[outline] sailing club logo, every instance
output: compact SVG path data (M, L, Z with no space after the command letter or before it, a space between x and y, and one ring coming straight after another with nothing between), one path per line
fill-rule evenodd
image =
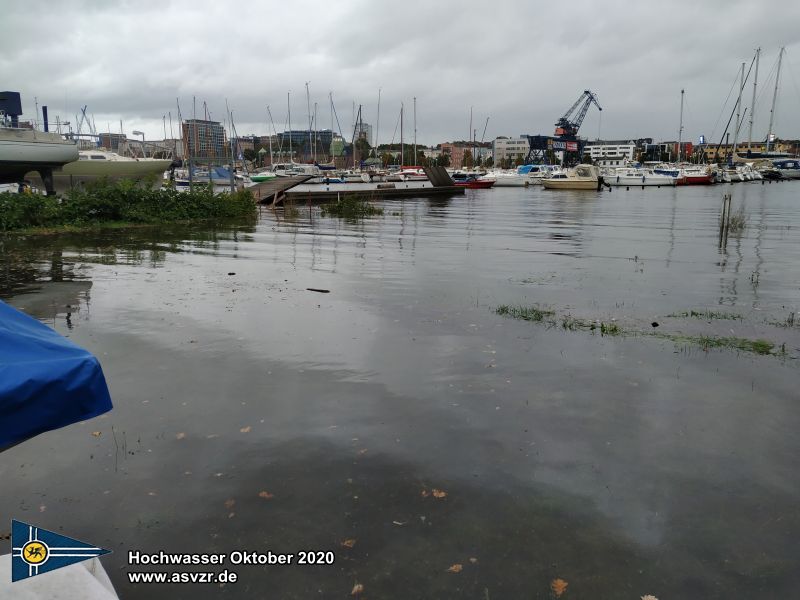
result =
M98 556L109 553L110 550L103 549L69 537L16 520L12 520L12 583Z

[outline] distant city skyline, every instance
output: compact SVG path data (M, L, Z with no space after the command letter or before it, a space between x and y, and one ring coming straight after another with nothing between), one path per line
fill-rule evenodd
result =
M569 18L544 20L541 4L497 1L488 20L462 2L406 2L403 11L389 12L381 5L364 1L343 1L332 8L308 0L280 6L176 1L156 4L115 2L14 3L5 7L2 23L4 89L22 92L24 119L39 119L34 106L48 105L51 119L74 123L84 105L100 132L138 131L153 139L178 137L178 104L183 118L206 116L227 124L230 107L238 135L265 135L286 129L307 129L315 103L319 128L331 128L350 140L359 104L363 120L373 126L371 143L399 143L399 105L405 104L404 139L413 142L413 98L417 98L417 143L429 146L448 141L553 133L555 123L586 88L595 92L604 111L591 106L579 134L584 138L673 140L678 137L681 88L685 90L683 139L697 142L701 134L710 142L719 142L735 104L742 61L750 65L757 46L762 46L753 137L760 141L766 137L779 47L786 46L773 130L781 138L800 138L800 27L800 5L780 4L780 19L768 4L740 2L673 2L668 6L612 1L597 5L586 0L570 4ZM748 136L753 75L743 90L741 140ZM233 14L247 17L233 20L233 33L221 44L219 22L230 22ZM287 93L291 94L291 124L287 118ZM466 44L465 30L474 34Z

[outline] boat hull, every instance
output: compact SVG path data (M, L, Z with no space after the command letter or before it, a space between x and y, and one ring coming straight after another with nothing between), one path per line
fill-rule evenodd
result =
M598 190L598 180L562 179L552 179L542 178L542 184L545 189L574 190Z
M22 182L29 171L41 169L55 169L78 159L78 152L77 145L62 139L59 134L21 129L1 128L0 133L0 183L15 183Z
M646 187L653 186L657 187L666 186L668 187L675 186L677 182L676 178L665 176L611 176L609 177L604 177L604 182L609 185L616 186L639 186Z
M142 183L148 181L152 189L156 189L162 186L162 174L172 165L172 160L146 159L126 161L116 161L82 160L67 164L59 171L53 172L53 182L55 191L61 193L75 187L79 187L100 179L105 179L111 182L118 181L125 179ZM37 173L31 172L26 175L33 185L40 186L42 181Z

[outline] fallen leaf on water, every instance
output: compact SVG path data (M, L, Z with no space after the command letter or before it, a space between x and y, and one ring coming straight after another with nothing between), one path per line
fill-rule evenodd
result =
M242 427L240 430L241 433L247 433L251 431L251 426L245 426L247 427Z
M472 564L476 564L478 561L479 560L475 557L470 557L469 559Z
M429 493L427 490L423 489L421 492L421 496L424 497L428 497Z
M341 542L341 546L348 548L353 548L356 543L356 539L346 539Z
M156 496L157 494L157 493L153 491L149 491L148 494L150 496Z
M180 432L176 434L176 439L180 440L185 438L186 437L186 433L182 432Z
M356 583L353 587L352 592L351 590L351 595L355 595L363 593L364 589L364 585L359 583Z
M397 526L403 526L408 523L406 522L402 522L394 520L393 519L392 523Z
M436 498L443 498L447 496L447 494L444 490L433 489L432 491L432 495Z
M229 499L224 502L224 506L228 509L230 510L235 504L237 502L233 499Z
M11 536L10 532L6 533L4 533L0 534L0 540L9 540Z
M648 595L650 594L643 596L642 595L641 600L658 600L658 598L652 595Z
M262 491L257 495L261 498L266 499L270 499L274 497L275 496L271 493L267 491Z
M102 435L102 432L100 431L95 431L91 432L91 435L95 437L98 437Z
M447 572L456 573L460 573L463 569L463 565L457 563L452 565L447 569Z
M359 456L360 455L364 455L363 454L367 453L368 449L365 448L358 451Z
M228 518L230 519L234 517L235 516L235 512L231 512L228 514Z
M559 578L552 580L550 585L551 589L557 598L562 596L568 586L567 582Z
M39 507L39 512L45 512L46 508L47 507L43 504L42 503Z

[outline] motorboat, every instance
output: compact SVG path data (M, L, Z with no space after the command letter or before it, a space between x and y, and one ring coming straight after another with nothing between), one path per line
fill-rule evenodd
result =
M495 185L495 181L491 179L486 179L473 174L461 174L457 173L453 175L453 185L470 189L487 189L492 187Z
M681 171L679 181L681 185L708 185L714 183L714 176L710 168L701 166L688 166L681 168Z
M541 185L543 178L551 176L554 173L560 171L560 167L553 165L543 165L522 165L517 168L517 173L521 175L527 176L529 185Z
M263 171L252 173L249 176L251 181L256 183L260 183L274 179L275 179L279 176L276 172L268 171Z
M600 190L600 177L599 170L595 165L581 164L576 167L564 170L542 179L542 185L547 189L597 190Z
M782 179L796 179L800 178L800 159L794 158L789 159L784 159L774 160L773 164L775 168L780 174Z
M100 149L78 151L78 160L65 165L62 169L53 172L53 184L56 192L61 193L99 179L105 179L109 181L129 180L145 183L156 190L162 183L162 175L172 164L172 159L134 158L122 156L116 153ZM36 172L28 172L25 177L35 186L40 187L42 183L41 179Z
M677 182L677 178L663 173L656 173L652 170L639 168L618 168L608 170L603 172L603 181L607 184L614 186L654 186L658 187L665 186L675 186Z
M520 174L516 171L509 171L499 170L497 171L492 171L481 177L482 180L493 180L496 187L524 187L529 185L529 180L527 175Z

